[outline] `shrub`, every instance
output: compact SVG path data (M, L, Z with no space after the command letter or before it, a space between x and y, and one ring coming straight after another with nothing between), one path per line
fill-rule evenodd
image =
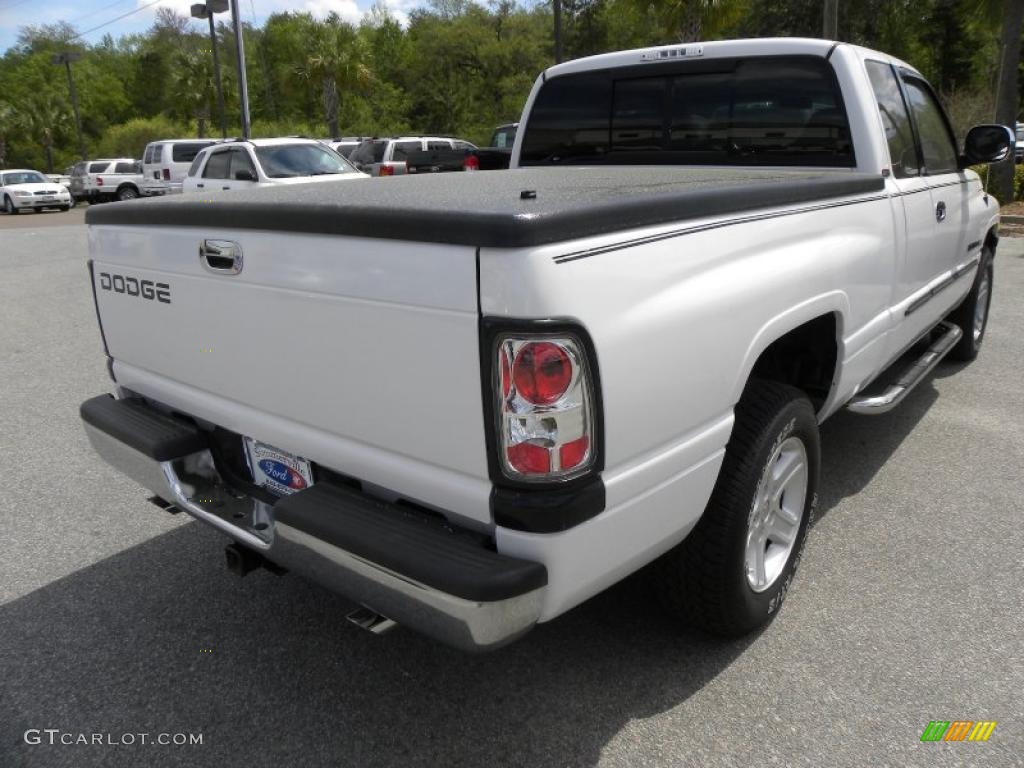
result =
M91 154L96 157L131 157L141 160L146 144L152 141L175 138L187 138L195 132L187 125L161 115L149 118L137 118L124 123L112 126L107 129Z

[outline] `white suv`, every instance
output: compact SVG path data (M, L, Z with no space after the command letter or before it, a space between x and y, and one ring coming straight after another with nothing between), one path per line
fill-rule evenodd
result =
M320 142L311 139L281 138L275 139L231 140L203 150L197 156L182 183L182 192L205 192L307 182L325 182L369 178L358 171L346 160Z
M146 146L143 157L143 194L148 196L178 193L182 192L182 182L191 164L201 150L217 143L217 140L197 139L177 139L151 142Z

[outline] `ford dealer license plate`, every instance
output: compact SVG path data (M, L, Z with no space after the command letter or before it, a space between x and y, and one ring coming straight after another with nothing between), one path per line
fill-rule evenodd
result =
M246 437L244 441L255 483L279 495L288 495L304 489L313 484L310 462L294 455Z

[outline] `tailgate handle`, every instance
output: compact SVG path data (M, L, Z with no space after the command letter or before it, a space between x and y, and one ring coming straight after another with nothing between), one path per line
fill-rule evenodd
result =
M218 274L225 274L234 275L241 272L243 264L242 250L238 243L232 241L211 239L206 239L201 242L199 249L199 257L202 264L208 271Z

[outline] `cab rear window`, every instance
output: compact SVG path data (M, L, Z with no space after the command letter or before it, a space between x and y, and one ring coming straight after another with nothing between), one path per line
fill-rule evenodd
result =
M211 142L191 142L189 143L176 143L172 145L171 156L171 161L175 163L191 163L195 158L199 151L213 143Z
M597 72L551 78L540 90L530 114L523 141L520 165L588 164L762 165L851 167L855 164L847 117L831 65L819 57L798 56L676 63L667 68L636 68L628 72Z

